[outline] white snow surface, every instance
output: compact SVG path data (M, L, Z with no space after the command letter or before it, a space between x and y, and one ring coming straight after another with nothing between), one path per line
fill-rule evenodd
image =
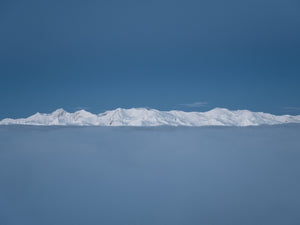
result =
M50 126L56 125L67 126L71 125L76 126L196 126L194 127L203 126L254 126L267 124L268 125L291 123L300 123L300 115L295 116L287 115L273 115L268 113L258 112L254 112L246 110L236 110L232 111L224 108L216 108L206 112L187 112L174 110L170 111L161 111L153 109L139 108L133 108L129 109L117 108L117 109L98 114L93 114L84 110L80 110L73 113L70 113L62 109L58 109L50 114L42 113L37 113L27 118L15 119L6 118L0 121L0 125L27 125Z

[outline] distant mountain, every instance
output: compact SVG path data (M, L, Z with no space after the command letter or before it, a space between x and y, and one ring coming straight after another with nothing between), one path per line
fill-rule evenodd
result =
M154 109L138 108L124 109L118 108L115 110L109 111L99 114L93 114L84 110L77 111L73 113L69 113L62 109L59 109L49 114L41 113L37 113L27 118L15 119L6 118L0 121L0 125L32 125L47 126L58 125L65 126L69 125L88 126L168 126L254 126L266 124L272 125L276 124L295 123L300 123L300 116L283 115L279 116L261 112L253 112L246 110L237 110L233 111L223 108L216 108L206 112L187 112L174 110L170 111L159 111Z

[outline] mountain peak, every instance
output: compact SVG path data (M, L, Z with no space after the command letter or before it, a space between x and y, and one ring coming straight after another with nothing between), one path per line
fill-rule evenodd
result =
M62 116L66 114L67 113L69 113L62 108L60 108L56 110L51 113L52 115L57 116Z

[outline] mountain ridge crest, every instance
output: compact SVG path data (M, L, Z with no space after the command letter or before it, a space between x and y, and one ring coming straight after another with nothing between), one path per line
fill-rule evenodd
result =
M57 125L62 126L135 126L208 126L247 126L270 125L290 123L300 123L300 115L295 116L289 115L274 115L269 113L259 112L254 112L247 110L231 110L218 107L205 112L187 112L178 110L164 111L160 111L155 109L143 108L118 108L114 110L109 110L102 113L96 114L91 113L83 109L72 113L60 108L50 113L40 113L38 112L33 115L26 118L15 119L7 118L0 121L0 125L26 125L49 126Z

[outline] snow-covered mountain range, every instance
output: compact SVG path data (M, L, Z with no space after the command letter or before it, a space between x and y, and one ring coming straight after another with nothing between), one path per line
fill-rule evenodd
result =
M109 111L99 114L93 114L84 110L77 111L73 113L70 113L62 109L59 109L49 114L41 113L37 113L27 118L15 119L6 118L0 121L0 125L34 125L45 126L60 125L65 126L69 125L88 126L169 126L250 126L267 124L269 125L289 123L300 123L300 115L295 116L287 115L281 115L279 116L261 112L253 112L246 110L237 110L233 111L223 108L216 108L206 112L187 112L174 110L170 111L159 111L154 109L138 108L124 109L118 108L115 110Z

